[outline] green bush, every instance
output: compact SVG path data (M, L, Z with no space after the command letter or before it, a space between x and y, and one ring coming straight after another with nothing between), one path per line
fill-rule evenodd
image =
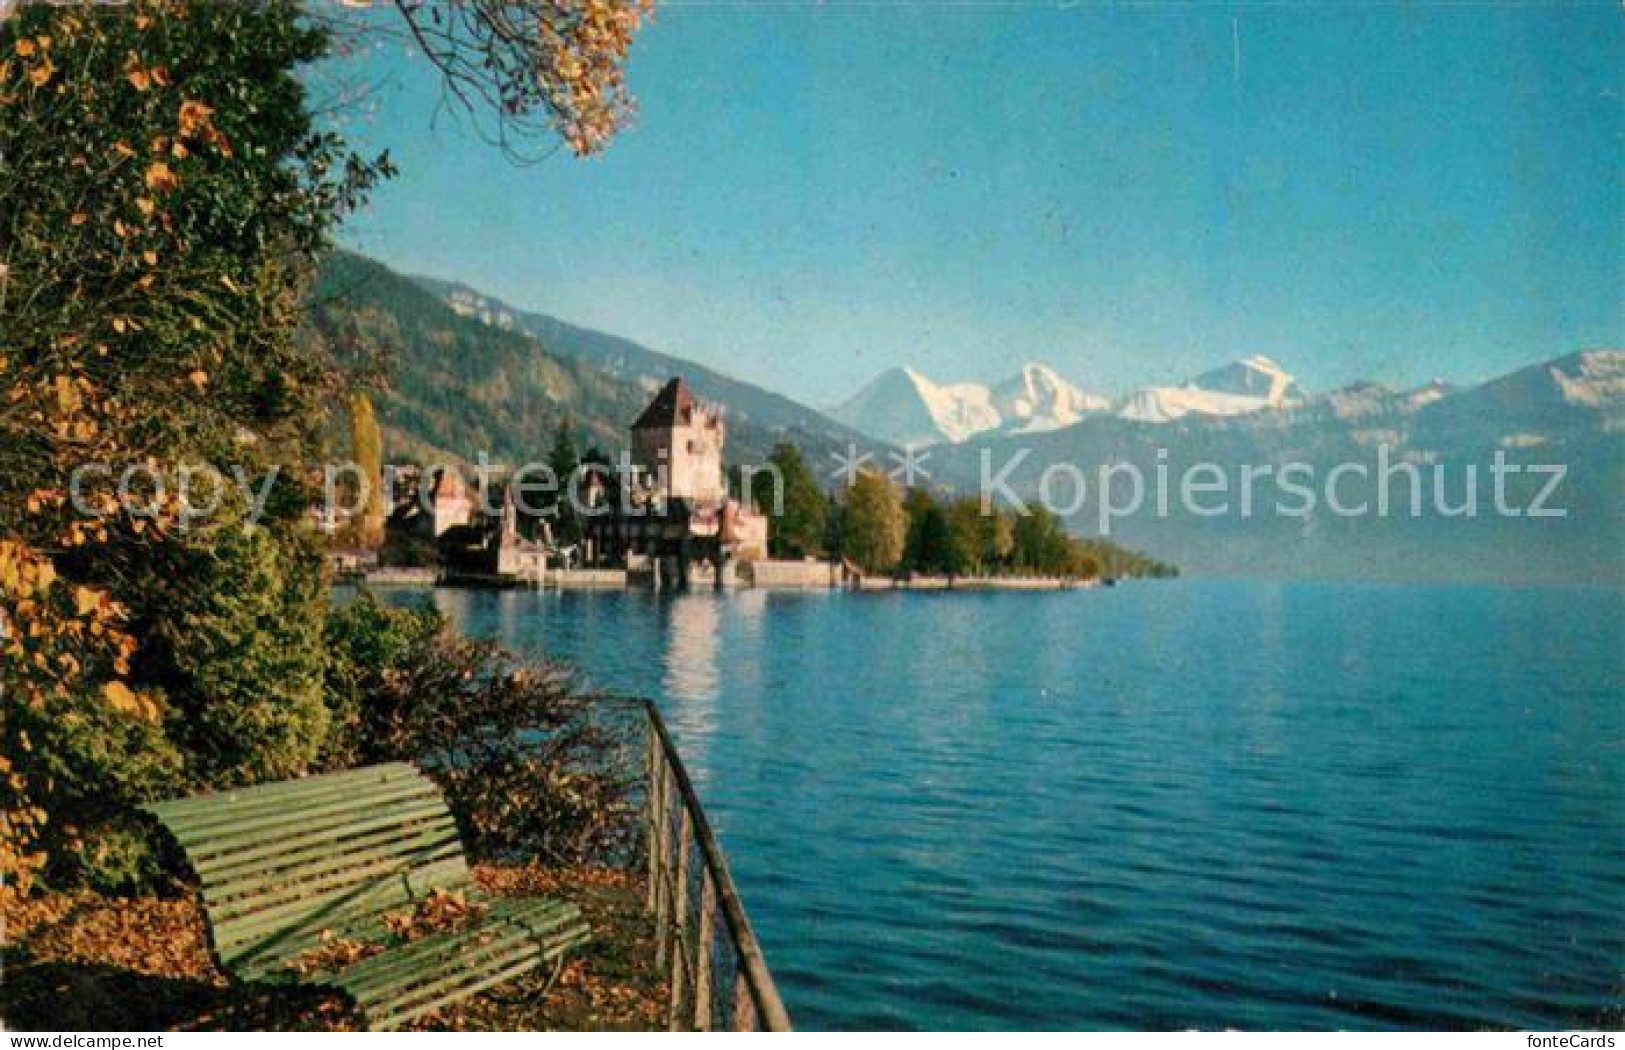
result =
M326 768L342 768L385 759L389 751L380 744L384 728L398 717L392 706L398 693L388 685L391 679L416 661L446 628L445 618L427 604L415 609L392 608L381 603L369 591L362 591L349 606L331 611L323 634L327 653L326 688L331 730L319 764Z
M223 530L206 547L189 552L190 573L157 604L148 632L144 677L164 684L176 717L170 720L171 733L187 750L189 779L196 785L215 787L285 778L307 771L326 747L330 717L324 691L325 656L322 641L326 604L317 551L300 536L261 529L246 532L234 527Z
M325 634L329 656L327 686L335 727L326 764L333 768L387 761L409 761L420 765L443 787L472 854L489 859L535 859L556 863L615 860L628 848L637 829L631 791L638 767L630 709L585 690L571 672L550 662L525 662L491 644L458 637L433 608L391 609L364 590L353 603L330 614Z

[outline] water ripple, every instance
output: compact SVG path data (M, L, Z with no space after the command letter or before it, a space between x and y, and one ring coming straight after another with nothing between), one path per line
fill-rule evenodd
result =
M1496 1028L1618 1027L1625 1016L1625 703L1625 600L1618 592L1186 583L1049 595L647 595L436 592L436 600L469 629L579 662L600 685L659 696L708 802L793 1015L803 1027Z

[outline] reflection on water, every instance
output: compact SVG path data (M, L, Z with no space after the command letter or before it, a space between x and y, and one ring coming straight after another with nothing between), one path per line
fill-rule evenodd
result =
M1050 594L713 594L436 592L435 601L468 630L575 661L605 688L657 696L694 773L795 1020L804 1027L1612 1027L1620 1024L1625 933L1625 597L1618 592L1231 584L1188 581Z
M691 776L702 780L709 777L706 742L715 735L721 673L718 663L722 599L714 592L674 595L665 607L667 641L663 658L662 693L669 702L680 706L685 714L685 722L697 731L683 754Z
M683 703L691 718L705 718L714 711L720 677L718 660L721 607L718 597L711 594L675 596L666 608L667 640L664 658L663 692L666 696Z

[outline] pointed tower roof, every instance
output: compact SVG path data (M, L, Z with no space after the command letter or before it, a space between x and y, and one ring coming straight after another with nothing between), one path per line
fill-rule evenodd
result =
M670 379L634 423L633 430L656 429L665 429L690 422L695 402L692 392L681 376Z

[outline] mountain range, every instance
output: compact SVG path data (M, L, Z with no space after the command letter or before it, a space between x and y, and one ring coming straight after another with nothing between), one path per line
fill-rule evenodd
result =
M1308 392L1277 362L1257 355L1213 369L1177 386L1150 386L1109 399L1036 362L993 384L935 382L913 368L887 371L828 414L673 355L505 303L462 283L400 274L366 257L340 252L329 258L309 308L311 337L327 341L340 359L386 358L391 378L374 397L390 458L468 462L481 451L507 461L544 456L561 421L569 417L580 442L612 452L624 446L628 426L662 382L680 374L727 418L729 461L757 463L781 440L797 444L817 475L833 486L832 466L855 449L885 468L908 446L925 450L923 481L943 489L977 492L987 463L1017 463L1004 479L1010 489L1030 498L1051 468L1133 464L1147 479L1209 463L1229 473L1301 463L1323 475L1344 463L1376 471L1380 454L1446 474L1441 484L1457 494L1469 465L1485 473L1497 453L1513 464L1562 463L1564 518L1556 522L1494 516L1452 520L1435 512L1349 519L1325 511L1290 517L1211 516L1174 510L1113 521L1111 537L1195 573L1459 580L1594 580L1625 584L1625 551L1617 538L1625 493L1625 351L1599 350L1567 354L1480 384L1456 386L1437 381L1409 390L1364 381L1323 393ZM1098 491L1068 516L1083 535L1100 532ZM1527 481L1513 495L1531 496Z
M1048 365L1029 361L1012 377L991 386L973 382L939 383L910 367L887 370L829 413L836 419L874 438L907 447L924 447L944 443L958 443L991 433L1038 433L1070 427L1088 415L1114 413L1121 418L1149 422L1166 422L1189 415L1223 417L1300 403L1305 395L1295 379L1273 360L1257 354L1204 373L1179 386L1154 386L1138 389L1115 402L1094 392L1089 394Z
M934 481L975 490L991 466L1011 490L1031 499L1054 467L1075 467L1096 487L1070 517L1079 531L1096 532L1101 526L1101 468L1137 471L1147 488L1142 512L1110 522L1112 538L1170 560L1195 573L1417 580L1625 583L1625 548L1617 536L1625 501L1625 350L1595 350L1564 355L1476 385L1456 387L1437 381L1409 390L1362 382L1314 395L1276 377L1267 393L1241 385L1250 366L1227 370L1237 384L1222 389L1214 373L1175 389L1201 407L1169 418L1137 411L1149 399L1139 392L1064 429L1031 435L991 431L929 450ZM1288 467L1315 479L1316 505L1305 513L1275 514L1269 508ZM1182 504L1178 480L1194 470L1225 479L1226 488L1206 502L1226 504L1222 514ZM1561 515L1502 514L1495 505L1493 466L1506 464L1505 503L1516 511L1533 506L1552 470L1562 473L1545 503ZM1257 485L1257 506L1248 514L1239 490L1249 471L1267 480ZM1166 513L1149 490L1159 477L1173 478ZM1233 396L1273 401L1239 412ZM1341 514L1329 501L1366 509L1362 514ZM1452 513L1471 498L1473 513Z

